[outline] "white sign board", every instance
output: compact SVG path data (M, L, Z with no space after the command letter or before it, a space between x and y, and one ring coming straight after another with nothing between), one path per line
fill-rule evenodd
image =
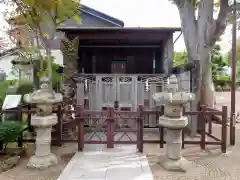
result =
M6 95L5 99L3 103L2 110L10 109L15 108L19 105L21 101L22 95Z

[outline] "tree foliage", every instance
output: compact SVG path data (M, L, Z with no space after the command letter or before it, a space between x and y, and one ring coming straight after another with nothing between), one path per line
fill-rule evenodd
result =
M29 82L30 83L24 83L19 85L16 91L16 94L21 95L22 95L22 96L26 94L31 93L35 90L35 88L34 84Z
M173 65L176 66L182 65L187 63L188 59L188 55L185 49L184 51L180 52L174 52L174 56Z
M212 70L212 75L213 81L217 80L218 76L222 76L224 73L225 67L229 65L228 64L226 60L224 58L221 52L221 48L220 45L216 44L213 49L211 54Z
M80 14L80 0L47 0L49 1L43 0L8 0L16 6L15 10L17 15L13 15L15 16L10 19L11 24L23 25L28 28L31 32L35 34L35 39L36 37L38 49L44 48L46 53L47 63L47 67L49 80L53 79L52 78L52 67L51 44L55 37L56 33L56 28L67 20L70 19L74 19L77 23L81 23ZM42 62L41 66L41 70L46 71L43 67L44 59L39 51L38 55L41 57Z
M81 21L79 14L80 14L80 1L78 0L47 0L49 1L43 0L8 0L16 7L15 9L16 15L13 15L15 16L11 18L12 23L16 24L20 24L29 26L31 29L40 31L39 32L39 33L43 33L46 28L47 25L49 29L53 29L55 28L59 25L67 20L72 18L78 22L80 23ZM52 33L49 31L45 34L41 34L44 35L42 36L48 38L46 37L50 34L47 33Z
M237 47L236 45L237 54L236 58L237 64L237 77L239 80L240 76L240 38L238 39L237 40ZM227 55L227 61L230 66L232 65L232 49L230 49Z
M211 52L211 56L212 72L212 77L214 81L218 79L223 76L225 77L224 73L225 67L229 65L228 61L225 59L221 52L221 48L219 44L215 44ZM188 55L186 51L181 51L183 52L174 52L174 66L182 65L187 63L188 61ZM228 75L226 78L228 79Z
M52 85L55 90L59 82L61 82L64 78L65 76L63 74L59 74L58 71L58 69L62 66L54 62L55 59L52 55L51 59L52 75ZM48 70L48 63L47 58L44 58L43 65L43 71L39 72L39 77L46 76L47 76Z

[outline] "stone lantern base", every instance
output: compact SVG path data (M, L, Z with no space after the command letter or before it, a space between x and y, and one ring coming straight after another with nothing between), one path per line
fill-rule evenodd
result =
M185 165L188 161L183 158L182 158L181 154L182 142L182 129L188 124L188 120L187 117L181 116L183 117L175 118L170 118L165 116L161 116L159 119L159 124L165 127L166 129L166 155L160 157L159 162L160 165L164 168L169 171L179 171L186 172Z
M159 157L159 162L158 164L162 166L165 170L170 171L182 172L186 172L187 168L186 168L189 164L190 162L186 159L182 157L180 159L176 160L170 159L168 158L164 155L163 155Z
M52 154L47 155L43 157L37 156L35 155L31 157L27 165L27 167L32 168L41 169L45 169L51 166L57 165L58 161L56 156L55 155L51 153Z
M36 141L36 146L35 155L32 156L29 161L27 165L28 167L32 168L36 168L43 169L53 165L56 165L58 162L57 157L53 154L51 152L51 136L52 126L56 124L57 122L57 116L53 114L52 115L46 116L35 116L37 115L32 116L31 121L31 125L36 127L36 134L37 132Z

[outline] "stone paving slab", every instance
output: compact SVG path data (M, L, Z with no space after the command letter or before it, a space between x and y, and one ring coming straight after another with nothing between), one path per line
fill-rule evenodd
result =
M119 145L113 149L109 149L103 148L102 151L97 151L77 152L63 171L57 180L101 180L145 180L153 180L153 176L146 157L145 155L137 153L135 145Z

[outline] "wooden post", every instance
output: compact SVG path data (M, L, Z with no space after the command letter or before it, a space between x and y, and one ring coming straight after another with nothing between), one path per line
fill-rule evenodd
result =
M19 114L19 121L23 122L22 121L23 117L23 113L24 107L23 106L19 106L16 108L19 113L18 116Z
M186 127L185 126L182 130L182 149L186 148L185 147L184 141L185 139L185 131ZM183 112L182 113L184 117L185 115L186 109L184 105L182 110Z
M56 146L59 146L59 148L62 144L62 105L60 104L58 104L57 112L57 116L58 120L56 127Z
M137 137L138 135L137 140L138 141L137 144L138 150L141 154L143 151L143 142L144 144L143 139L143 119L144 121L143 112L143 105L139 105L138 112L138 130Z
M79 111L76 116L76 120L78 123L78 151L83 151L84 145L84 105L80 105L79 107Z
M222 153L226 153L227 139L227 117L228 119L227 112L228 114L227 110L227 106L222 106L222 130L221 139L222 143L221 148Z
M203 149L204 151L206 144L206 137L205 133L206 135L205 130L206 132L205 125L205 119L204 117L205 107L203 104L201 107L200 113L199 111L200 115L198 121L199 121L201 126L200 125L201 129L200 134L201 134L200 145L201 149Z
M197 104L197 112L198 112L196 120L197 120L197 133L200 133L201 131L201 125L200 120L200 116L201 106L199 101Z
M212 123L213 115L211 115L208 119L208 133L211 134L212 134Z
M29 132L34 132L34 129L32 125L31 127L31 117L32 113L31 110L31 106L29 103L27 106L28 111L27 115L27 119Z
M140 106L142 105L139 105L138 109L137 107L137 148L139 152L140 142L140 115L141 117L140 112Z
M160 140L160 148L164 148L164 127L159 125ZM162 104L161 109L160 116L164 115L164 108L165 108Z
M18 106L16 109L16 110L18 113L19 117L19 121L23 122L22 121L23 117L23 113L22 113L24 109L23 110L23 106ZM23 132L21 135L17 140L18 147L23 147Z
M114 114L114 108L112 107L108 107L107 110L107 148L114 148L114 139L113 130Z
M185 128L183 128L182 131L182 149L186 148L185 147Z
M0 141L0 150L4 149L3 148L3 143L4 142ZM3 112L2 107L3 106L0 107L1 113L1 122L2 120Z

